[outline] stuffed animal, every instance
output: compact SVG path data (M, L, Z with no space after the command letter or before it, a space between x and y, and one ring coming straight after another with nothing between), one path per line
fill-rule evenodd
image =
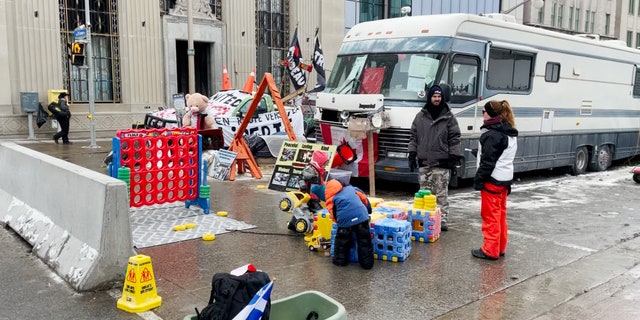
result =
M185 115L183 116L182 123L183 126L187 126L198 127L198 117L204 115L200 121L204 122L199 129L210 129L214 128L214 119L207 114L209 99L205 96L199 93L195 93L191 94L188 94L185 96L186 104L187 105Z

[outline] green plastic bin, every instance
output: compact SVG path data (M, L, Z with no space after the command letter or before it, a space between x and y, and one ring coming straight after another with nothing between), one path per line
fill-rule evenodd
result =
M318 320L347 320L347 314L343 305L325 294L321 292L311 290L306 291L281 299L272 302L270 314L270 319L278 320L301 319L305 319L310 313L314 311L318 313Z
M306 291L284 298L272 302L270 313L270 319L276 320L305 319L310 313L315 311L318 315L317 320L347 320L347 315L345 307L335 300L321 292L311 290ZM193 314L184 317L183 320L197 320L197 315Z

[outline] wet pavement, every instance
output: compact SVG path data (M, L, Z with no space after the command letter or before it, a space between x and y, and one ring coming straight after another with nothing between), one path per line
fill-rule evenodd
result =
M0 252L0 277L13 285L4 291L0 319L26 319L42 313L53 319L129 319L142 318L180 319L207 305L213 273L225 272L247 263L252 263L276 279L271 299L278 299L308 290L321 291L343 304L350 319L619 319L640 319L640 248L638 214L640 210L640 185L633 182L628 168L621 167L605 172L578 176L558 175L541 180L524 178L515 184L509 200L509 246L505 257L495 262L475 259L470 254L471 249L479 247L482 241L479 213L479 194L467 187L451 191L450 229L435 243L414 243L408 261L398 263L377 260L373 269L365 272L356 262L346 267L335 267L323 252L309 252L301 235L292 234L285 226L290 216L277 208L281 193L257 187L269 183L271 159L259 161L265 177L259 180L243 176L234 182L211 180L211 212L228 211L229 217L258 226L253 229L222 234L210 243L197 239L136 250L151 257L162 306L149 312L136 316L116 309L115 304L122 287L103 292L74 293L29 252L29 248L9 230L0 230L0 240L5 244ZM77 141L71 146L57 145L50 141L15 141L25 146L106 174L107 170L102 161L111 148L111 140L98 140L99 148L87 148L89 141ZM378 197L409 201L416 190L394 187L378 181ZM59 305L57 309L33 311L33 305L19 301L35 298L34 294L49 303Z

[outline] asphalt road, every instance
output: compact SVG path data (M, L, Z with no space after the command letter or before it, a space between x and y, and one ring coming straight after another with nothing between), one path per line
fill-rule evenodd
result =
M319 290L345 305L348 319L640 319L640 227L638 215L640 211L640 185L632 181L629 166L621 162L612 170L573 177L559 171L518 176L509 200L509 246L505 257L496 262L474 259L469 251L481 245L479 194L467 186L451 191L450 229L436 243L413 243L410 257L404 262L377 261L372 270L364 271L356 264L341 268L332 265L330 259L321 253L309 252L301 237L290 234L285 225L289 217L277 208L281 193L256 187L268 182L267 165L262 166L266 177L260 180L243 177L233 182L211 181L212 211L226 210L230 217L258 226L250 232L234 232L221 235L209 244L197 239L137 250L152 257L158 292L164 301L160 307L142 314L130 314L115 308L122 287L116 287L108 291L76 293L30 253L30 248L10 230L0 229L0 275L4 288L0 302L0 319L26 319L39 318L62 319L180 319L206 304L211 286L211 278L215 272L225 272L251 262L277 280L271 298L279 299L307 290ZM109 142L100 142L101 148L97 150L82 148L82 140L71 146L56 145L48 141L35 143L28 141L23 145L95 170L106 170L99 163L109 148ZM377 182L378 196L409 201L417 186L401 186Z

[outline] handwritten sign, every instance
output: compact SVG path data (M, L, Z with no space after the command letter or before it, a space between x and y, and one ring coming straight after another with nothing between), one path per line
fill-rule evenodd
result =
M270 135L282 132L286 132L279 113L277 112L270 112L257 115L257 117L252 118L245 131L245 134L250 135L256 133L259 135ZM219 116L214 119L215 127L222 129L225 143L225 146L229 146L233 139L241 123L243 118L237 117L227 117ZM303 113L299 107L295 108L287 108L287 114L295 135L304 135L304 124Z

